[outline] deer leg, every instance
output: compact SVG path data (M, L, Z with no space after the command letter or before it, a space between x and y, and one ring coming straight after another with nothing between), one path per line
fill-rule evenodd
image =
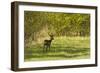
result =
M44 45L43 50L43 52L47 52L48 50L48 46L46 45Z
M50 51L50 44L48 47L48 51Z
M46 53L48 50L48 46L46 46Z
M43 48L43 52L45 52L46 46L44 44Z

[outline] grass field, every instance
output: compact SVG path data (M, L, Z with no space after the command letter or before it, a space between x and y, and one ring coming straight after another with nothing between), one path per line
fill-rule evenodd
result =
M24 53L24 60L27 61L35 61L50 60L64 60L64 59L68 60L81 59L85 59L90 58L90 38L88 37L55 37L53 41L52 42L51 46L50 51L44 53L43 50L43 43L34 45L31 45L30 48L25 48Z

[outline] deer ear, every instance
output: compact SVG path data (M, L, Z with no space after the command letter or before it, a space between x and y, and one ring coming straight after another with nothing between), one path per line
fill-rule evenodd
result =
M50 36L50 32L48 32L49 37Z
M48 35L52 37L55 35L51 32L49 32Z

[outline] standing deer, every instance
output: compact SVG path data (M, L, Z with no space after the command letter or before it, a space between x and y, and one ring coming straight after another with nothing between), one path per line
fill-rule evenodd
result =
M52 40L54 40L54 36L53 35L49 35L50 37L50 39L48 40L44 40L44 45L43 50L47 52L49 50L50 50Z

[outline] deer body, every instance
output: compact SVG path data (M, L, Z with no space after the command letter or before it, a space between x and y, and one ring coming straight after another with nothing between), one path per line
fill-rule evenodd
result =
M50 35L50 39L48 40L44 40L44 49L43 47L44 51L48 52L46 51L50 50L51 45L52 41L53 39L54 41L53 35Z

